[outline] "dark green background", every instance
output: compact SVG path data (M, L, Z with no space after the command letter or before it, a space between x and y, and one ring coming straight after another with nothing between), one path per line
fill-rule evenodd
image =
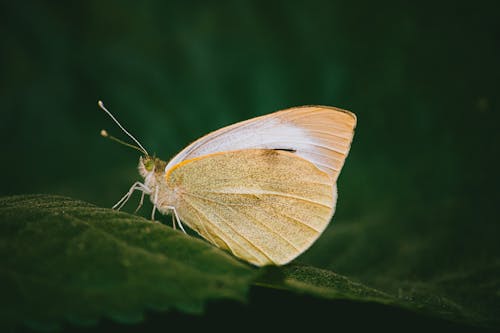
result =
M288 107L307 104L323 104L349 109L358 115L358 125L350 156L339 179L339 200L335 220L319 241L299 261L330 269L373 286L397 293L450 293L467 304L469 297L484 299L477 311L499 309L500 242L497 208L500 197L498 176L500 135L499 126L500 32L497 2L345 1L212 1L109 1L54 2L6 1L0 5L0 72L1 194L48 193L67 195L106 207L111 206L139 176L136 171L138 153L100 138L101 127L120 137L124 136L96 105L100 98L147 148L166 160L194 139L224 125Z

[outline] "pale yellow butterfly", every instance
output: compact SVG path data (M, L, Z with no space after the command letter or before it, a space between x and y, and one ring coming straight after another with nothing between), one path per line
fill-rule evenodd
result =
M144 195L149 195L153 205L152 220L156 209L163 214L171 213L176 224L184 231L183 223L213 244L232 253L237 257L258 266L286 264L308 249L327 227L335 211L337 196L337 179L350 148L356 124L356 116L349 111L327 106L306 106L291 108L237 123L210 133L190 144L168 162L149 155L139 141L126 131L100 101L100 106L139 147L131 145L112 137L112 139L136 148L144 154L139 160L139 172L145 181L134 183L130 189L114 207L120 209L136 189L142 192L139 208L143 203ZM108 137L104 129L101 134Z

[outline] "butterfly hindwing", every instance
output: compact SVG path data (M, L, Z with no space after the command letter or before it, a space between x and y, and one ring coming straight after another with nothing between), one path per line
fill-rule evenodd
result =
M181 220L206 239L218 246L227 249L237 256L259 266L269 264L285 264L307 249L319 236L327 226L333 214L336 200L336 190L330 176L309 161L289 151L266 149L246 149L216 153L194 158L180 163L166 173L166 185L175 193L175 208Z

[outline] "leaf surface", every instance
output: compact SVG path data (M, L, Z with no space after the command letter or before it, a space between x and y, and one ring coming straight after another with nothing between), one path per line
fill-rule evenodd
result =
M0 323L5 327L14 327L23 322L34 328L56 329L65 321L77 324L94 324L103 316L124 323L139 322L145 311L174 309L187 313L200 313L209 299L229 299L244 301L257 271L224 252L200 240L183 234L157 222L153 222L137 216L97 207L87 203L57 196L28 195L0 198L0 285L2 289Z

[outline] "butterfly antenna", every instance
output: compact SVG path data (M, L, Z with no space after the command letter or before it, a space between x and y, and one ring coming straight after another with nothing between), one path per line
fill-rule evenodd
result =
M144 151L142 149L135 145L128 143L113 136L108 134L108 133L106 130L102 129L100 133L101 136L109 139L123 145L134 149L140 151L138 152L144 153Z
M105 137L107 137L115 141L138 150L145 154L146 156L150 156L149 155L147 151L134 136L127 131L118 121L111 113L111 112L106 109L102 101L98 101L98 106L111 117L111 118L122 130L125 133L138 145L138 147L134 146L107 134L108 133L104 130L101 131L101 135Z

